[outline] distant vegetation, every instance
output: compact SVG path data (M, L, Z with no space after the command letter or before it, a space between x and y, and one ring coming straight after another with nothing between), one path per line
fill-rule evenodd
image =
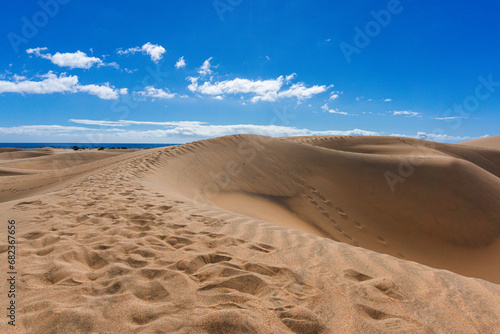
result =
M80 147L76 145L74 146L72 146L71 149L75 150L73 151L86 150L90 150L94 148L82 147ZM108 149L129 149L126 147L111 147ZM104 150L107 148L103 147L100 147L96 149L99 150Z

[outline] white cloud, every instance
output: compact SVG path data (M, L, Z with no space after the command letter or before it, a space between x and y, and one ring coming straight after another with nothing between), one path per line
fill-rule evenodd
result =
M78 51L74 53L60 53L58 52L52 56L51 61L55 64L61 67L77 68L88 69L92 67L93 65L102 66L103 62L99 58L93 57L88 57L84 52Z
M330 97L329 100L333 101L339 98L341 94L342 95L343 95L343 91L333 91L330 93ZM333 86L334 85L330 86L333 87Z
M258 80L254 81L247 79L243 79L237 78L233 80L228 80L220 82L205 82L201 85L198 84L198 78L188 78L192 82L188 87L189 90L193 92L199 92L205 95L243 94L253 94L257 95L252 100L252 102L263 101L275 101L278 97L278 92L281 88L285 79L282 76L272 80Z
M254 80L238 78L231 80L216 82L206 81L199 85L199 78L188 77L188 80L192 82L187 88L193 92L198 92L205 95L219 96L227 94L253 94L250 100L254 103L261 101L274 102L281 98L296 98L300 101L308 99L317 94L325 92L328 88L327 86L319 86L317 85L307 88L304 83L293 84L289 89L281 91L286 79L282 76L275 79L261 80Z
M89 69L95 65L99 66L103 66L105 65L102 60L96 57L90 57L85 53L81 51L77 51L73 53L63 53L57 52L53 55L49 53L43 53L41 52L49 50L45 47L41 48L26 49L27 54L34 54L39 57L50 60L52 63L61 67L68 67L72 69L76 68L85 69ZM113 63L108 64L109 65L117 68L119 64Z
M141 52L142 50L142 48L138 46L137 47L129 48L125 50L119 49L118 48L117 52L119 55L123 55L131 53Z
M29 54L34 54L40 57L45 58L46 56L45 54L41 54L42 51L46 51L49 49L46 47L39 47L35 48L30 48L25 51Z
M0 127L0 134L3 135L23 135L21 136L30 135L41 136L50 135L69 134L73 134L74 132L93 131L98 130L84 127L67 126L53 125L22 125L24 126L10 127Z
M309 99L313 96L325 92L328 88L324 85L320 86L316 85L309 88L306 87L304 83L293 84L289 90L283 91L278 94L279 97L296 97L300 101L304 100Z
M142 121L123 120L115 121L90 120L85 119L70 119L69 122L80 124L91 125L108 126L113 127L118 126L120 127L134 125L144 125L167 126L186 126L200 124L203 122L193 121L174 121L170 122Z
M234 125L212 125L205 122L194 121L172 122L130 121L126 120L122 120L114 122L110 121L101 121L78 119L71 119L70 122L81 124L115 127L117 126L121 127L133 125L152 125L164 128L162 129L146 130L142 131L136 130L132 130L126 131L120 130L120 133L126 136L129 135L133 137L140 135L140 136L162 138L174 135L178 135L190 137L203 137L201 138L216 137L235 134L254 134L277 137L284 136L300 136L323 135L377 135L380 133L358 129L348 130L334 130L318 131L285 126L269 125L238 124Z
M408 117L412 117L421 116L420 113L411 111L412 110L407 110L409 111L389 111L387 112L395 116L400 116L400 115Z
M162 59L163 55L166 51L162 46L154 44L153 44L149 42L140 47L139 46L123 50L120 49L116 51L118 54L123 55L125 54L141 52L150 56L152 61L156 63Z
M121 121L107 121L95 120L75 119L69 119L68 121L73 123L89 125L108 126L114 126L112 127L121 126L126 126L130 125Z
M331 109L327 111L330 113L344 115L351 115L346 112L339 111L339 109L338 108L333 110Z
M92 95L98 96L99 98L108 100L112 100L117 99L119 94L123 93L126 94L126 88L125 91L121 90L117 91L117 90L109 86L109 84L106 84L102 86L91 84L89 85L79 85L77 89L78 89L79 92L86 92Z
M119 64L115 62L113 62L105 64L108 66L114 67L115 69L119 69Z
M224 98L226 94L251 94L250 100L253 104L261 101L274 102L282 98L296 98L299 102L309 99L315 95L326 91L333 86L317 85L308 88L303 82L295 83L286 90L282 90L283 86L290 83L297 75L296 73L279 77L275 79L260 80L254 80L242 78L236 78L231 80L215 81L213 77L206 79L204 77L213 73L212 68L216 68L219 66L212 66L211 62L213 58L211 57L204 61L202 65L198 70L199 76L185 78L191 82L187 88L194 93L201 93L196 96L203 99L203 95L209 95L214 96L218 99ZM240 97L244 100L243 96Z
M0 81L0 93L10 93L33 94L49 94L54 93L75 92L78 84L78 76L67 76L62 73L59 77L50 72L42 76L43 80L39 81L22 80L8 81Z
M164 91L163 89L159 89L155 88L152 86L149 86L145 87L144 91L135 92L136 94L147 97L165 99L170 99L175 97L176 95L175 93L171 93L168 91Z
M186 66L186 62L185 61L184 56L183 56L179 58L175 65L176 69L184 68Z
M198 72L201 76L205 76L213 73L213 71L211 69L212 65L210 63L213 58L213 57L208 58L210 59L205 60L201 67L199 68Z
M39 125L26 125L14 127L0 127L0 135L39 136L46 137L52 135L69 138L75 138L75 136L82 136L87 133L98 132L102 136L103 142L113 142L130 139L138 141L163 143L168 142L170 138L175 138L181 141L189 141L195 138L206 138L237 134L255 134L275 137L288 136L331 136L354 135L382 135L377 132L357 129L347 130L331 130L321 131L284 126L244 124L224 125L215 125L204 122L194 121L161 122L149 121L132 121L128 120L108 121L77 119L70 119L69 122L82 125L105 127L104 129L81 126ZM415 135L391 134L392 136L416 138L441 142L454 142L475 139L467 136L453 136L442 134L419 132ZM125 127L137 127L132 129ZM136 128L141 127L147 126L147 128Z
M117 99L120 94L127 93L122 89L118 90L110 86L108 82L102 86L92 84L88 85L81 85L76 75L68 76L64 73L58 76L49 71L47 74L40 76L43 80L35 81L29 80L25 77L16 76L13 81L0 80L0 93L40 94L65 93L70 93L85 92L92 95L95 95L102 99Z
M433 119L440 120L451 120L460 119L467 118L463 116L451 116L449 117L436 117Z
M159 45L155 45L148 42L144 45L142 47L143 52L148 53L146 54L150 55L152 61L157 62L162 59L163 55L166 51L163 47Z
M393 100L389 98L387 99L385 99L384 102L392 102Z
M27 79L27 77L26 76L22 76L15 74L14 74L12 78L13 78L15 82L17 82L22 81Z
M357 115L346 113L348 112L339 111L339 109L330 109L328 105L326 104L321 107L324 112L328 112L334 114L347 115L351 116L355 116Z
M337 99L338 97L339 99L339 95L335 93L332 93L330 97L330 101L331 99L332 101Z
M287 83L294 79L297 75L296 73L292 73L292 74L285 77L285 79Z

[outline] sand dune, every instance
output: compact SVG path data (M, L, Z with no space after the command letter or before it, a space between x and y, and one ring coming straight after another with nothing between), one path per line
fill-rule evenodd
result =
M1 240L6 240L7 220L17 221L17 325L14 329L1 322L0 332L53 333L392 333L493 333L500 325L500 244L500 150L465 144L449 145L403 138L381 137L307 137L274 139L256 136L231 136L153 150L90 155L77 152L83 163L61 167L50 163L67 153L58 152L29 157L21 151L5 152L18 156L0 161L0 170L25 170L32 175L0 176ZM7 255L7 244L2 243L0 251ZM0 288L8 290L3 279ZM6 297L0 304L7 308Z
M39 172L38 170L30 170L26 169L10 168L0 167L0 176L7 176L22 175L35 174Z
M8 151L6 150L5 152L1 152L0 155L0 160L10 160L23 159L37 157L51 155L51 153L45 151L45 152L37 150L24 150Z
M500 233L500 152L396 138L295 138L288 140L264 140L256 135L224 138L178 148L185 155L174 160L167 157L163 162L170 172L164 175L153 173L150 185L162 191L184 194L186 199L191 198L225 209L368 249L467 275L500 282L500 245L497 240Z
M0 161L0 171L4 176L13 174L18 176L10 178L0 177L1 185L1 194L0 203L16 199L20 199L38 194L42 194L52 190L60 189L64 189L67 183L86 176L96 171L111 167L118 162L129 159L129 156L123 157L127 153L132 154L137 150L117 150L113 153L107 152L84 152L68 150L59 150L48 154L52 159L44 157L40 158L36 156L30 159L22 154L20 159ZM148 153L139 151L138 154L143 154Z
M498 136L494 136L463 142L460 144L463 145L478 147L494 149L500 150L500 135L496 135Z

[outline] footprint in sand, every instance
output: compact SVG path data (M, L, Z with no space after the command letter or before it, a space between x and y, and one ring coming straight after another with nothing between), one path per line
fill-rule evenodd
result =
M358 304L357 306L359 310L363 313L367 315L371 318L375 320L383 320L389 318L393 317L392 316L383 312L379 310L377 310L367 306Z
M346 212L340 208L338 207L336 207L337 212L342 218L347 219L348 217Z
M361 230L365 229L364 228L359 222L355 221L354 222L355 227Z
M253 250L260 251L258 252L268 253L275 250L275 248L269 245L261 243L257 243L255 244L250 244L249 248Z
M315 205L314 206L319 208L319 204L314 200L310 200L311 204Z
M348 279L356 281L361 282L373 279L373 277L367 275L352 269L346 269L348 270L344 270L344 277L348 278Z
M324 203L326 200L326 199L323 195L318 192L316 194Z
M329 200L323 200L323 203L331 207L333 207L333 205L331 201Z
M379 236L378 235L377 239L379 242L385 245L387 244L387 242L383 237Z
M346 238L351 241L353 241L353 238L344 232L342 232L342 235Z
M284 311L279 311L279 316L284 324L291 330L295 333L308 333L315 334L324 333L325 329L324 325L321 322L312 312L301 308L294 308Z
M331 218L328 212L324 210L321 211L321 212L327 219L331 219Z

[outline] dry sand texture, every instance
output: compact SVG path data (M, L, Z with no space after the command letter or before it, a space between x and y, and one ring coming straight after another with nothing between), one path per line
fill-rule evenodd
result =
M244 135L219 138L178 146L151 150L78 152L49 149L0 151L0 266L2 270L0 308L7 310L7 220L16 220L16 306L16 328L7 325L6 316L0 323L0 333L424 333L495 333L500 327L500 137L452 145L395 137L323 137L271 138Z

